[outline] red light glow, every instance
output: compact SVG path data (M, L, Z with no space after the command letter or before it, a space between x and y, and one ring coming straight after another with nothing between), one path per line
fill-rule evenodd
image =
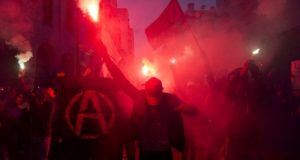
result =
M176 59L174 58L173 57L170 61L170 63L175 64L176 63Z
M154 66L149 60L145 59L142 60L143 65L141 70L142 70L143 75L147 77L154 76L156 74L156 70Z
M78 4L80 9L85 13L89 15L94 22L97 22L99 19L99 6L100 0L79 0L79 4Z

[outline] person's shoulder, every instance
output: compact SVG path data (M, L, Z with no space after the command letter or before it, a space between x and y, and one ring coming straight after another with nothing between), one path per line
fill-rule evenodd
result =
M164 101L168 103L169 105L169 107L173 108L173 109L180 105L182 102L178 96L176 94L172 93L163 93L163 97Z
M163 93L163 97L174 99L173 98L179 99L177 95L173 93L165 92Z

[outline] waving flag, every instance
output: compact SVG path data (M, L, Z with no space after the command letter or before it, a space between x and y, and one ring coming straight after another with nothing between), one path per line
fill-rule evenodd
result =
M169 4L168 5L157 19L151 24L146 28L145 32L148 39L151 45L154 49L158 48L161 44L163 44L166 38L171 34L172 30L170 30L173 26L183 21L184 19L184 14L177 0L171 0Z

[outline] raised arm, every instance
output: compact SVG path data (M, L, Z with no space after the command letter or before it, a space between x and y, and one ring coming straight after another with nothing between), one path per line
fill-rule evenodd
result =
M99 45L97 45L97 51L102 57L106 65L108 70L114 79L129 96L134 99L138 96L139 92L139 91L125 76L120 69L111 59L108 53L106 48L102 42L99 42Z

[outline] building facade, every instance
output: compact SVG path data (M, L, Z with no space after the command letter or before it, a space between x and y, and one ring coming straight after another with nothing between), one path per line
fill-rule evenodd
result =
M41 44L49 44L53 49L51 61L45 62L52 66L52 70L46 72L54 72L63 68L68 68L68 72L73 75L78 74L80 66L83 53L88 46L89 40L94 36L101 35L103 41L111 55L117 62L124 61L133 56L134 52L133 45L133 34L132 29L129 24L128 12L126 8L117 8L117 0L102 0L99 6L99 22L92 22L86 13L79 9L75 0L35 0L36 8L37 20L34 25L34 35L32 39L33 49L34 55L41 54L37 52ZM71 66L66 66L65 61L69 61L74 61L71 63L67 63ZM41 57L42 60L44 56L35 56L36 58ZM36 61L41 61L37 59Z

